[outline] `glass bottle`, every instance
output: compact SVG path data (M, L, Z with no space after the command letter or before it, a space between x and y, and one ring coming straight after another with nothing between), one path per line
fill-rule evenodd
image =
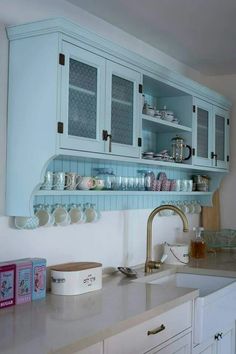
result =
M195 236L193 240L191 240L191 257L199 259L200 258L205 258L206 254L206 245L204 240L201 236L201 232L205 229L202 227L195 227L194 226L193 231L195 231Z
M149 191L153 191L153 187L155 179L155 175L154 172L149 170L150 171L142 170L137 170L138 173L141 178L144 178L144 190Z

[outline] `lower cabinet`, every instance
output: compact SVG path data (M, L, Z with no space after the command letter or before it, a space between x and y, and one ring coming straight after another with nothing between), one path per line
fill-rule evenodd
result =
M189 333L176 340L171 342L170 344L166 344L163 346L159 346L155 348L150 351L146 352L146 354L191 354L192 352L191 347L192 349L192 346L191 333Z
M170 354L175 353L182 354L187 354L191 353L191 333L184 337L186 331L191 332L192 318L192 302L190 301L174 308L158 316L126 330L114 336L107 338L104 342L104 354L136 354L153 353ZM180 336L183 339L179 339Z
M197 346L193 349L193 354L235 354L235 324L233 323L232 325L225 329L216 333L213 337Z
M99 342L101 343L98 343L94 345L88 347L75 353L76 354L103 354L103 342Z
M235 354L235 324L233 324L233 326L229 328L222 332L222 334L220 337L219 341L217 341L217 354Z

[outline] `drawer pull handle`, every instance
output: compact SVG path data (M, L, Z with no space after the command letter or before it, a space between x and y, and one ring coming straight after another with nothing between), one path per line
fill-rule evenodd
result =
M147 332L148 337L150 335L154 335L161 332L161 331L165 330L166 327L162 324L161 326Z

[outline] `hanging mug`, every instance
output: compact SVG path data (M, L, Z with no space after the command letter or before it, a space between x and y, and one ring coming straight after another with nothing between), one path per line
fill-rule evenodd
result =
M71 219L71 224L77 224L84 223L86 221L86 217L82 207L80 204L70 204L68 208L68 212Z
M60 204L56 204L53 209L53 213L52 214L55 220L55 225L60 226L66 226L70 224L71 220L70 216L67 211L65 207L64 206Z
M36 206L36 210L35 214L38 218L39 220L39 226L43 226L46 227L54 225L55 219L51 212L51 208L50 206L46 204L47 205L42 205Z
M95 208L95 204L86 203L84 207L84 213L86 218L86 222L89 223L91 223L99 220L101 216L99 211Z

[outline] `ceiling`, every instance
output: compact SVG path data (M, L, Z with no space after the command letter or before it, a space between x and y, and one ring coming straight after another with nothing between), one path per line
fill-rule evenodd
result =
M231 74L236 72L236 0L66 0L83 9L146 42L187 65L205 74L212 75Z

